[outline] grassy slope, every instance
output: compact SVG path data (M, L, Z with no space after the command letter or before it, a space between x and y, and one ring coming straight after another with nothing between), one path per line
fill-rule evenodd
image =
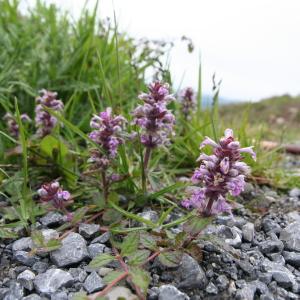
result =
M300 136L299 128L300 120L300 96L293 97L286 95L265 99L256 103L245 103L226 105L221 108L221 113L224 123L230 124L238 124L241 120L242 116L246 115L251 126L249 130L253 132L260 130L263 139L287 142L300 142Z

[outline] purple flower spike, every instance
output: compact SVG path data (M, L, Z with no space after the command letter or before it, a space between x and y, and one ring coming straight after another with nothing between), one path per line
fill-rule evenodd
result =
M63 209L65 206L65 202L66 202L71 199L71 194L67 191L62 189L60 186L59 182L55 181L54 182L48 183L43 184L42 186L37 192L42 202L50 202L55 208L59 209Z
M237 196L245 189L245 176L250 174L250 168L246 163L241 162L242 158L241 153L248 153L255 159L256 157L252 147L241 148L239 142L234 140L233 131L230 129L226 129L224 135L218 143L207 137L205 139L200 145L200 149L208 145L213 147L213 154L211 155L201 154L198 160L201 162L200 166L196 169L192 178L192 182L196 184L200 184L203 188L194 191L191 197L183 201L182 205L187 208L195 208L201 213L205 215L212 215L224 212L230 212L231 208L230 204L226 201L226 197L229 193L233 196Z
M92 149L90 158L89 162L94 164L94 167L102 169L106 169L110 163L111 159L115 158L118 150L118 146L124 142L121 136L126 119L121 116L112 116L112 108L107 108L106 111L102 112L98 115L96 115L91 119L90 126L93 130L89 135L90 139L100 146L103 151L102 153L97 149Z
M142 144L149 148L154 148L159 145L168 144L169 142L169 138L173 133L173 126L175 122L175 118L171 111L166 108L167 104L171 101L176 99L169 92L169 85L157 81L149 85L149 94L144 93L140 94L139 99L143 100L144 104L139 106L133 111L134 119L134 124L139 126L142 128L141 141Z
M3 120L6 121L7 127L9 132L11 136L17 138L19 135L19 126L16 120L16 117L10 113L9 112L4 115ZM31 121L30 117L26 114L21 114L20 117L21 121L25 123L30 123Z
M195 107L196 103L196 99L194 90L190 87L188 87L184 89L179 93L179 100L181 104L181 110L183 115L186 120L189 119Z
M62 113L64 106L62 101L57 99L57 93L48 91L44 89L40 91L40 96L36 100L36 104L35 112L36 114L35 121L37 129L37 136L43 137L51 133L58 121L56 117L53 116L48 112L44 109L44 106L49 108L59 113Z

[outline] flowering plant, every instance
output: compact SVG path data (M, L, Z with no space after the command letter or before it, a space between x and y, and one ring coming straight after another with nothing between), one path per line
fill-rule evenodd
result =
M250 167L245 163L241 161L242 159L241 153L249 153L255 161L256 156L252 148L254 147L241 148L239 142L234 140L233 131L230 129L225 129L225 136L217 143L208 137L201 143L200 148L201 149L207 145L213 146L213 154L211 155L201 154L198 160L201 162L200 167L196 169L192 178L193 183L202 185L202 187L195 190L190 198L183 201L182 205L187 208L195 208L201 213L205 215L210 215L225 212L231 212L231 205L225 200L228 193L233 196L237 196L244 190L245 184L245 176L250 173Z
M194 90L190 87L187 87L180 92L179 96L179 100L181 104L181 111L186 121L187 120L190 118L192 112L195 107L195 103L196 99Z
M15 116L14 116L9 112L4 115L3 120L6 121L7 127L9 132L12 137L16 137L16 139L19 135L19 126L16 120ZM22 114L21 113L20 118L22 122L27 122L27 123L31 122L31 121L30 117L26 114Z
M123 127L126 122L125 118L121 116L113 116L111 107L106 109L98 115L94 115L90 122L90 126L93 130L89 135L90 139L101 147L97 148L90 149L90 157L88 162L92 164L92 170L101 170L102 180L102 186L104 193L104 198L107 199L108 193L109 184L120 179L120 175L116 174L112 174L109 178L107 175L107 168L111 165L112 161L116 156L119 145L124 142L122 135Z
M57 123L57 118L53 116L47 111L44 108L44 106L49 108L57 112L61 113L64 109L64 105L62 101L57 99L57 93L48 91L44 89L40 91L40 96L36 98L36 104L35 112L36 114L35 121L37 129L37 136L43 137L51 133Z

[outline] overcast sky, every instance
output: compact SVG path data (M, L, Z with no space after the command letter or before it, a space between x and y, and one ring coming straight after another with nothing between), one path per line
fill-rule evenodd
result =
M183 34L193 39L195 46L195 53L189 54L186 49L186 45L178 43L171 53L171 69L174 81L178 85L185 73L183 84L196 87L199 61L199 52L201 51L203 70L203 91L210 94L212 73L216 72L217 78L222 79L221 96L234 99L247 100L257 100L269 96L287 93L294 95L300 94L300 0L114 0L114 4L120 29L127 32L134 37L141 37L179 41ZM76 17L85 3L85 0L45 0L68 10ZM113 10L112 0L100 0L99 10L102 17L108 16L112 18ZM92 8L96 1L90 0L88 4ZM23 0L31 5L35 0Z

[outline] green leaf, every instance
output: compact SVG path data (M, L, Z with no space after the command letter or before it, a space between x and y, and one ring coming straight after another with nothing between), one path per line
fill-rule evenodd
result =
M139 265L145 262L149 256L151 252L149 250L143 249L145 250L137 250L133 255L129 256L129 259L128 264L131 265Z
M61 242L60 240L52 239L50 240L49 240L44 248L45 250L49 252L59 249L61 246Z
M165 251L167 252L162 252L158 257L159 260L164 266L169 267L176 267L180 264L183 253L179 251Z
M33 233L32 231L31 237L36 247L41 248L45 246L45 242L44 237L41 231L34 231Z
M115 260L115 257L110 254L106 253L105 253L97 255L89 264L89 267L94 268L98 268L108 264L109 263Z
M121 275L124 274L124 271L115 270L111 272L110 272L106 275L104 276L103 280L106 284L110 284L110 283Z
M68 153L68 149L66 146L66 145L56 138L50 135L46 135L42 140L40 144L40 148L42 152L46 155L51 158L54 158L55 154L55 152L58 152L60 154L61 158L64 158Z
M153 251L156 251L158 249L157 245L156 240L153 236L148 233L145 232L141 232L140 235L140 242L143 246L144 247Z
M144 294L146 294L148 289L148 288L151 278L148 272L140 268L136 267L131 267L129 273L131 277L133 283L139 287L143 293Z
M178 247L182 245L187 237L187 233L183 231L183 232L178 233L175 238L175 243L177 247L178 245Z
M193 235L199 234L206 226L212 222L212 217L208 217L206 218L202 217L194 216L185 223L184 223L183 227L185 232L187 232Z
M7 228L1 227L0 228L0 238L6 239L4 238L8 238L7 239L13 238L17 238L19 236L11 230Z
M123 256L127 256L131 255L137 250L139 243L139 232L131 232L125 237L123 242L121 246L121 255Z

